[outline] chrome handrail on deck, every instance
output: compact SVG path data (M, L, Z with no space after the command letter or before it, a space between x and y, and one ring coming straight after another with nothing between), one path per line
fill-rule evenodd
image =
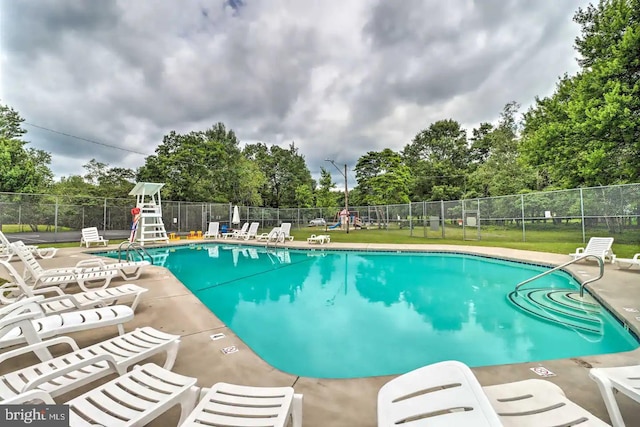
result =
M585 281L580 285L580 297L583 297L584 287L588 284L596 281L602 278L604 274L604 262L602 258L596 255L588 254L583 256L575 258L572 260L561 265L557 266L550 270L548 270L531 278L521 282L517 284L514 290L517 296L518 289L522 286L535 280L572 264L578 261L586 259L590 257L595 258L598 262L600 271L598 277L593 278Z
M125 260L129 261L129 252L131 251L136 253L144 260L146 255L149 259L150 263L153 264L153 258L146 249L142 246L134 242L122 241L118 247L118 261L121 261L121 255L123 250L122 247L125 244L127 244L125 251Z

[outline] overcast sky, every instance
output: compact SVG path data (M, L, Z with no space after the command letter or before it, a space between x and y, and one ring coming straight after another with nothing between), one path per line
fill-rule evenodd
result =
M559 76L577 72L573 42L580 28L571 20L577 8L588 5L588 1L526 0L404 0L400 1L378 0L267 0L136 1L28 0L0 2L0 102L15 108L28 123L137 152L127 152L60 135L25 125L30 146L53 153L52 169L57 176L85 173L81 166L93 158L114 167L137 168L151 154L169 131L204 130L219 121L235 131L242 143L261 142L286 146L294 141L316 179L321 166L333 169L324 159L329 158L352 169L360 155L388 147L399 151L420 131L439 119L454 118L470 131L482 121L495 122L504 104L515 100L525 109L538 97L552 94Z

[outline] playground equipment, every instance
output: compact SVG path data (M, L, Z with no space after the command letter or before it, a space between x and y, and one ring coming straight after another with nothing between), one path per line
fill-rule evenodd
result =
M366 228L365 224L359 217L358 212L350 212L343 209L341 211L337 212L334 218L337 222L333 225L326 227L329 229L338 229L336 228L346 229L348 225L352 229L359 229Z

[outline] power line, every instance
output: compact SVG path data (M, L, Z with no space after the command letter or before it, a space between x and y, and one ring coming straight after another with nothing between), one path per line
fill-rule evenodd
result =
M23 122L24 124L47 131L53 133L65 136L84 141L94 144L104 146L110 148L117 149L123 151L141 155L145 156L149 156L151 154L143 153L138 151L109 144L77 136L63 132L54 130L46 127L41 126L27 122Z

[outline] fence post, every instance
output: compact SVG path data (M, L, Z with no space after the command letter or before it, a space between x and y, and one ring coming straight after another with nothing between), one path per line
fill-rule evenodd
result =
M298 208L297 211L297 227L299 230L300 226L300 208Z
M583 190L581 187L579 190L580 197L581 215L582 232L583 244L586 242L585 226L584 207Z
M387 232L389 229L389 207L390 206L386 205L386 219L385 224L386 222L386 226Z
M57 242L57 238L58 220L58 211L59 207L58 196L55 197L54 224L54 242Z
M426 201L422 201L423 205L422 211L423 215L423 237L426 238L427 236L427 218L426 205Z
M477 205L477 221L476 219L477 225L477 240L481 240L481 228L480 209L480 199L478 198L476 199Z
M523 242L526 242L526 237L525 218L524 199L524 195L521 195L521 206L522 226L522 236Z
M107 200L105 197L104 201L103 212L103 231L106 231L107 219Z
M410 201L409 204L409 221L410 237L413 237L412 217L412 206Z
M442 238L445 239L445 217L444 202L445 201L441 200L441 212L442 230Z

